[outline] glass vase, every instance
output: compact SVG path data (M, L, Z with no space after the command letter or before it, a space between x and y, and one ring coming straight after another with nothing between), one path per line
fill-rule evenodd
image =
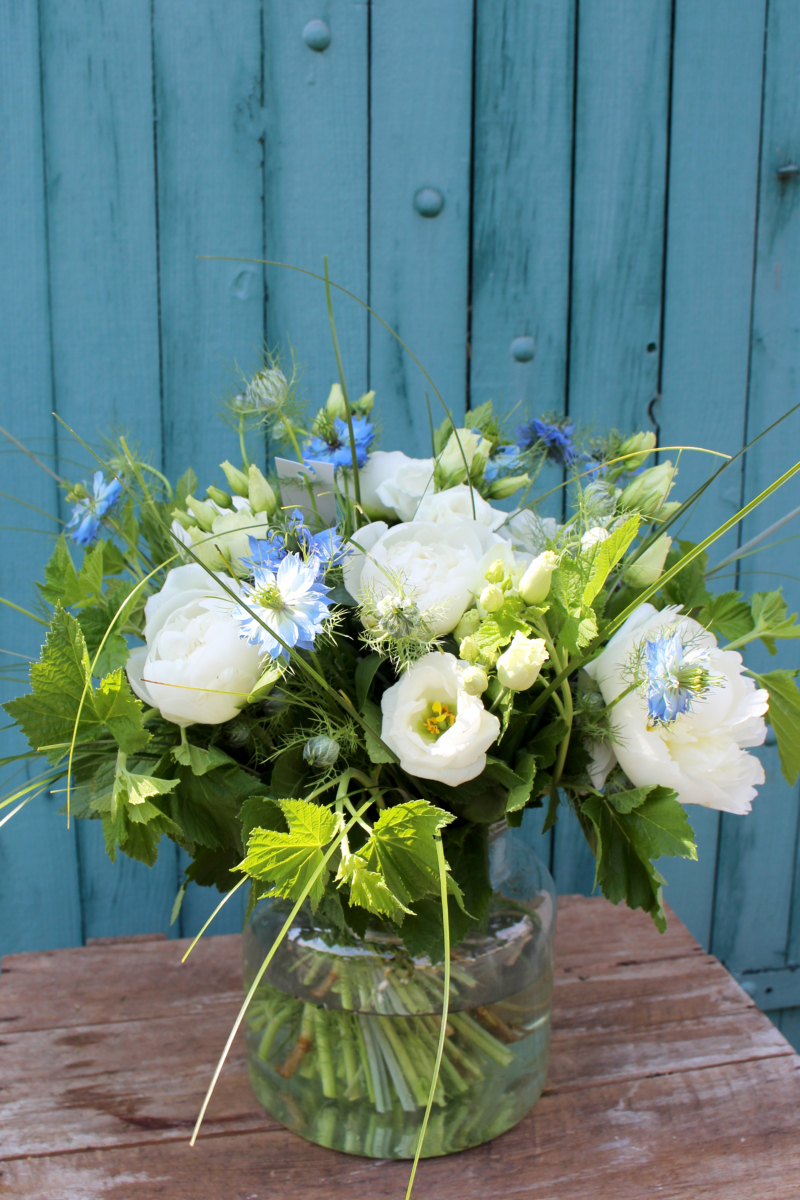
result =
M314 1142L343 1152L386 1159L413 1158L430 1087L441 1024L444 964L409 955L394 927L375 921L361 938L326 923L306 905L299 913L258 988L247 1016L247 1062L251 1086L263 1107L289 1129ZM529 1112L543 1090L548 1065L556 903L553 882L547 870L519 834L504 826L486 831L492 893L483 922L452 948L450 1005L442 1064L422 1153L423 1157L446 1154L485 1142L514 1126ZM285 900L264 900L256 908L244 934L245 987L249 986L292 908Z

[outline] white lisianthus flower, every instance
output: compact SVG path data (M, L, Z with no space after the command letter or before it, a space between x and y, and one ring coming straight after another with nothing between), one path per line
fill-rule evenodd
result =
M519 586L520 595L527 604L534 605L541 604L546 598L550 590L552 575L559 563L558 555L550 551L546 551L534 558L521 578Z
M634 588L645 588L657 582L663 572L664 565L672 543L672 538L666 534L662 534L638 558L625 568L623 575L625 583Z
M475 473L483 470L491 452L492 442L485 438L478 430L462 428L452 432L444 449L438 458L439 471L443 482L450 486L464 481L469 473L472 478L476 477Z
M544 640L540 638L530 639L517 630L511 643L497 661L497 676L503 686L516 691L527 691L535 682L539 675L542 666L549 657Z
M158 708L165 719L183 727L195 723L220 724L235 717L259 677L259 651L240 639L240 625L231 615L234 602L220 583L197 563L170 569L161 591L150 597L145 606L145 645L130 652L126 669L133 692L148 706ZM225 579L232 591L239 591L235 581Z
M678 609L670 607L660 612L644 603L631 615L597 659L585 668L599 685L606 703L611 703L630 686L630 666L643 642L655 641L666 631L688 646L696 659L702 652L712 684L703 695L679 700L687 707L666 724L651 721L647 700L638 688L620 700L613 708L613 722L617 735L613 747L618 761L635 786L661 785L674 789L680 801L738 814L749 812L758 785L765 779L762 763L746 749L763 744L766 734L764 715L768 707L768 694L744 674L741 655L718 647L715 637L690 617L680 618Z
M465 666L457 661L453 655L433 652L418 660L382 697L382 740L398 755L402 769L415 777L433 779L451 786L457 786L480 775L486 764L486 751L500 734L500 723L496 716L486 711L479 696L470 694L464 686Z
M597 526L587 530L581 537L581 550L585 552L610 537L609 531L603 527Z
M181 538L194 552L204 565L215 571L231 570L242 573L241 562L250 555L249 540L251 536L263 541L268 536L269 526L266 512L254 514L248 500L240 496L233 496L233 509L222 509L212 501L202 502L215 510L210 532L193 526Z
M451 633L483 585L483 574L488 564L484 560L501 540L487 527L475 522L462 522L452 525L418 522L403 523L390 528L383 522L376 522L358 530L351 539L356 551L343 563L345 585L351 596L360 602L369 595L376 598L402 589L403 594L413 599L423 614L430 613L431 628L436 635Z
M492 529L496 530L506 522L508 514L493 507L473 487L471 496L469 485L459 484L444 491L424 497L419 506L415 519L435 523L451 524L464 521L475 521Z

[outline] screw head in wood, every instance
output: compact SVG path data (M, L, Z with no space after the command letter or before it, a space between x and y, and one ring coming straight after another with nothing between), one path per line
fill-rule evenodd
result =
M793 163L788 163L776 169L776 174L780 182L784 182L798 177L800 173L800 165Z
M426 187L417 191L414 198L414 207L421 216L431 218L438 216L444 206L444 197L438 189Z
M511 344L510 351L513 358L517 361L522 363L531 361L535 353L535 340L529 336L522 336L514 339Z
M303 30L303 39L308 47L315 52L322 52L329 46L332 39L331 31L326 23L319 19L313 19L306 24Z

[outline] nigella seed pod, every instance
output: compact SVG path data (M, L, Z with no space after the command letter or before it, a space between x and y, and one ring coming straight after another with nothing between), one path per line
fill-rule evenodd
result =
M238 747L245 745L251 738L252 734L252 723L245 718L238 718L229 724L225 731L225 737L227 741L231 746Z
M303 750L303 758L312 766L323 768L332 767L338 759L340 750L339 744L335 740L323 735L309 739L306 743Z

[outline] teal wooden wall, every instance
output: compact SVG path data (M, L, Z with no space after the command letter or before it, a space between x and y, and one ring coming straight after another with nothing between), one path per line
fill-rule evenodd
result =
M233 361L252 365L262 340L297 346L310 399L323 400L334 372L320 289L302 277L253 264L197 260L203 254L278 259L318 270L327 251L333 277L371 303L420 356L455 410L493 398L508 407L565 411L586 424L658 429L661 444L705 444L733 453L800 398L800 178L779 169L800 162L800 8L791 0L363 0L6 0L0 7L0 342L2 425L56 473L79 478L91 465L51 412L97 443L109 420L122 425L173 475L191 461L206 482L236 446L213 416ZM768 782L746 820L693 809L702 861L669 865L669 901L703 943L721 956L798 1043L800 1032L800 888L797 877L798 795L779 778L774 745L765 747ZM155 869L107 861L95 823L65 829L55 797L26 809L0 833L0 952L70 945L89 937L164 929L172 936L197 930L214 897L190 890L178 926L167 926L182 864L176 851L164 848ZM339 327L352 386L377 389L385 444L422 454L427 444L423 381L389 336L357 307L339 303ZM54 479L2 440L2 594L25 605L52 540L59 503ZM790 421L727 474L703 504L702 527L723 521L798 455L798 422ZM576 828L565 819L541 846L562 891L591 890L592 862ZM791 540L742 563L742 587L776 586L800 603ZM0 614L0 647L16 654L37 654L39 629L6 608ZM746 539L799 502L795 488L758 512L740 535ZM679 488L685 496L707 471L707 459L685 455ZM437 188L445 205L434 219L420 215L413 200L421 188ZM315 51L303 37L309 21L325 21L331 44ZM514 357L514 341L536 351Z

